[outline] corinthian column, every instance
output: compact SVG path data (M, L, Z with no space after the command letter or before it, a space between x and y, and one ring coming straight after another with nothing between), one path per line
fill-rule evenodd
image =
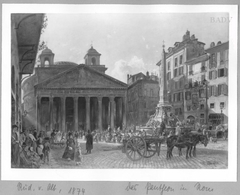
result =
M87 131L90 130L90 97L85 97L86 99L86 129Z
M78 97L74 97L74 118L75 130L78 130Z
M37 122L36 127L38 132L41 131L41 123L40 125L41 121L40 115L41 105L41 97L37 96L37 100L36 105L37 109L36 107L36 111L37 121L36 119Z
M65 108L66 97L61 97L61 101L62 115L62 132L66 132L66 106Z
M102 97L98 97L98 128L101 133L102 131Z
M51 95L49 98L49 112L50 116L49 123L49 127L50 129L48 130L52 131L53 127L53 98Z
M114 114L115 108L115 104L114 97L110 97L110 101L111 107L110 105L111 109L111 129L114 129L115 126L114 121L114 116L115 112Z

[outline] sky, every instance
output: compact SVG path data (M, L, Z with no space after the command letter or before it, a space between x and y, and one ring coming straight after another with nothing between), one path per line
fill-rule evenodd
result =
M205 43L205 49L208 48L211 42L225 42L229 40L229 23L221 19L229 17L227 13L174 13L113 13L109 14L105 13L82 13L80 14L47 14L48 19L46 28L41 36L40 40L46 42L48 47L55 54L54 61L68 61L78 63L76 64L84 63L84 57L91 45L101 54L100 63L109 69L105 73L126 83L127 79L127 74L135 74L141 72L146 73L148 71L155 74L159 74L159 70L156 64L161 58L163 40L166 48L173 46L176 41L180 42L188 29L191 35L194 34L198 40Z

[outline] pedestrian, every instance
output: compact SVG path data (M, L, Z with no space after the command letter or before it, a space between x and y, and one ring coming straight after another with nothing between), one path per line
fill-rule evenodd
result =
M75 159L76 165L80 165L82 162L82 155L81 148L80 139L77 139L76 146L76 150L74 151L76 151L75 155Z
M12 127L12 131L11 146L11 153L12 161L14 165L14 166L19 167L20 162L19 155L19 151L20 147L19 142L19 138L18 127L17 125L13 125Z
M181 134L181 130L179 122L177 122L177 124L175 134L178 138L177 140L178 142Z
M50 139L48 137L44 139L43 150L42 149L43 154L43 158L44 164L46 161L46 159L48 164L49 164L49 160L50 146Z
M67 145L66 147L63 155L62 158L69 160L74 160L75 148L75 143L72 133L69 133L69 136L67 140Z
M91 150L93 149L93 137L90 131L91 130L88 130L88 134L86 136L86 146L87 154L91 154Z

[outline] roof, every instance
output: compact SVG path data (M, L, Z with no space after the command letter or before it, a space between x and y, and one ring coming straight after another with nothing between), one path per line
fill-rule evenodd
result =
M229 49L229 41L219 44L215 45L217 46L211 47L205 50L207 53L213 53Z
M102 77L109 81L113 82L119 85L118 86L117 88L124 88L126 89L128 87L126 83L120 81L112 77L94 69L87 65L81 64L79 65L74 67L60 73L41 82L34 86L42 88L45 84L51 83L52 81L56 81L60 79L65 75L69 75L75 73L75 76L79 77L77 79L81 77L79 76L78 75L79 69L86 69L86 70L91 72L98 76L99 78ZM75 78L76 77L72 78L75 79ZM91 79L93 79L92 77ZM66 82L65 80L64 82Z
M53 53L52 50L51 50L48 48L47 48L43 50L41 54L52 54Z
M55 62L54 65L58 66L61 65L59 66L63 65L67 66L66 65L72 66L76 66L79 65L73 62L65 61L57 61L59 62Z
M93 46L91 46L91 48L88 50L86 55L96 55L100 56L101 55L98 51L97 53L97 50L93 48Z
M209 56L206 54L204 54L202 55L192 59L185 62L187 65L191 65L201 62L205 61L209 59Z

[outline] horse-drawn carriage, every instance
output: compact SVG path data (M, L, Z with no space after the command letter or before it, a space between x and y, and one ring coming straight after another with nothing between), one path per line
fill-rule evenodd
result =
M156 130L152 128L148 127L143 127L132 135L127 138L123 140L123 152L126 153L127 157L133 161L135 161L139 160L144 157L145 158L149 158L153 156L157 153L159 157L161 145L164 141L165 138L162 136L158 136Z

